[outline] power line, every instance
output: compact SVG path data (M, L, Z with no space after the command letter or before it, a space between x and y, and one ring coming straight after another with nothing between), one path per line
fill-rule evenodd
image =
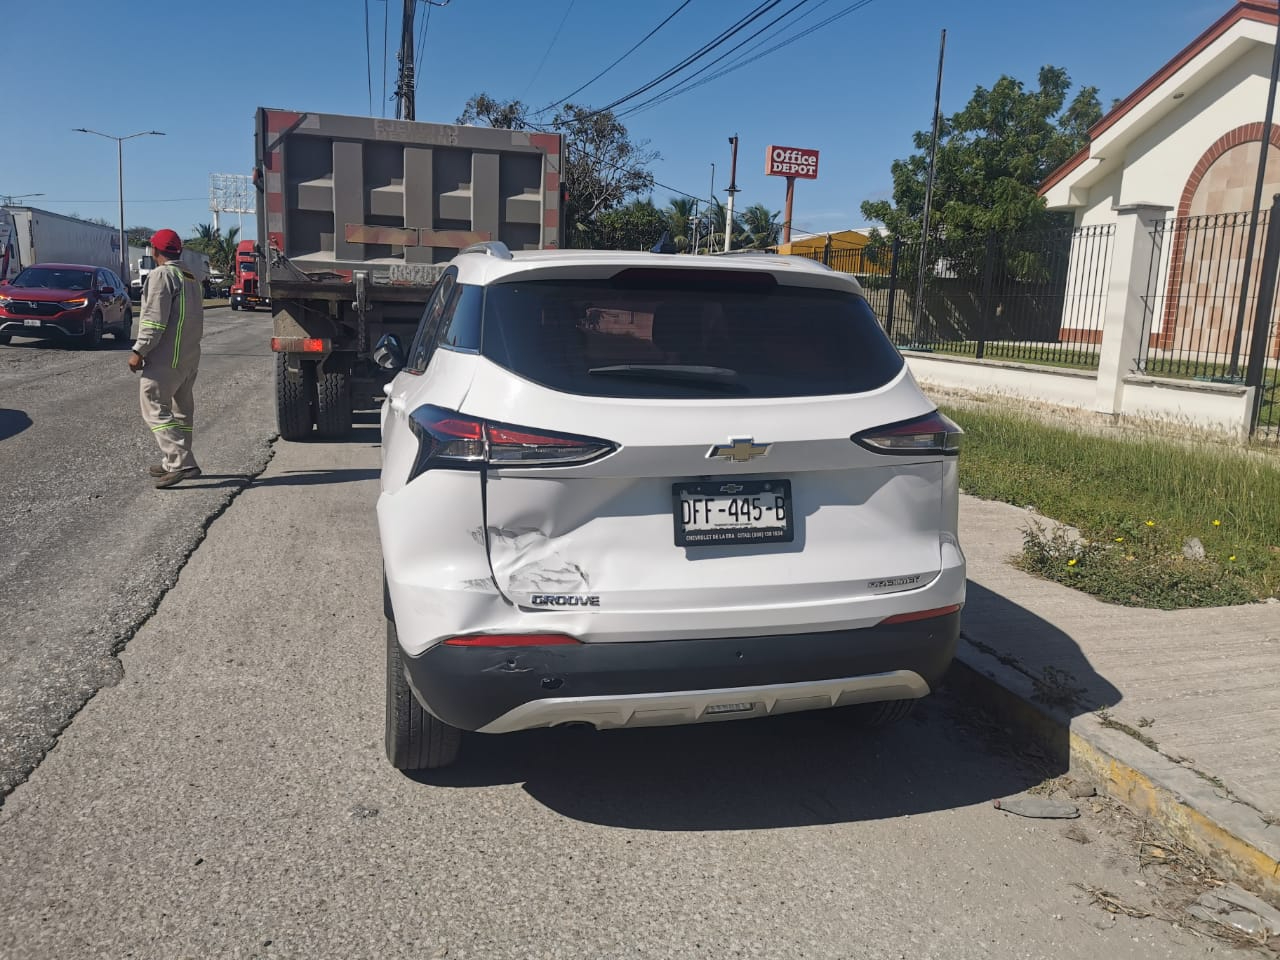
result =
M127 199L126 202L135 204L142 203L163 203L178 202L205 201L209 199L207 195L198 197L143 199ZM56 200L41 200L41 205L51 204L104 203L118 203L118 198L105 199Z
M540 74L546 61L559 38L566 22L577 0L570 0L553 36L526 87L522 97L527 94Z
M624 103L644 94L654 87L664 82L710 53L781 2L781 0L770 0L762 3L750 13L725 30L715 38L651 81L582 118L586 119L612 110Z
M681 4L640 40L605 68L589 80L565 96L535 112L532 116L538 116L562 104L603 77L651 38L686 7L690 4L693 0L683 0Z
M432 10L437 5L429 2L427 5L427 9L417 50L415 54L415 89L417 84L417 78L421 70L421 65L423 58Z
M372 98L371 65L370 27L369 16L369 0L364 0L364 25L367 81L368 101L368 107L369 115L372 116Z
M628 116L636 114L733 72L777 51L870 4L873 0L859 0L854 3L823 20L754 55L749 50L740 58L716 73L683 87L675 85L666 93L624 112L621 116ZM756 48L769 41L765 39Z
M383 1L384 12L384 16L382 74L382 104L380 110L380 115L385 118L386 113L387 93L387 62L389 3L385 0Z
M631 108L627 112L638 110L659 100L727 58L789 17L812 0L799 0L796 3L762 27L718 57L691 74L675 82L670 88ZM821 0L822 4L829 0Z

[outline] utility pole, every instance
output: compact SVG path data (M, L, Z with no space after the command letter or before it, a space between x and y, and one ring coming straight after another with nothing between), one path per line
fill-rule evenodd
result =
M727 253L731 251L732 245L732 231L734 219L734 197L738 190L736 183L736 169L738 149L738 137L736 134L728 139L732 149L730 182L727 192L727 204L726 227L724 251Z
M715 184L715 163L711 162L711 179L710 198L707 219L708 219L707 230L708 252L714 254L714 222L716 203L714 184Z
M0 195L0 205L9 206L13 205L17 202L30 198L44 196L44 193L30 193L23 195Z
M398 55L399 71L396 89L397 104L396 119L415 120L414 36L414 22L417 0L404 0L400 51Z
M945 54L946 30L942 29L941 36L934 110L933 115L928 168L922 225L922 230L913 323L913 341L917 346L923 341L922 321L924 289L928 258L929 236L932 200L936 166L936 154L941 116L940 109Z
M124 211L122 145L124 141L143 136L164 136L163 131L143 131L119 137L84 128L74 128L73 132L79 132L96 135L105 139L114 140L117 144L119 203L119 213L120 277L123 282L129 283L130 275L127 240L125 226Z

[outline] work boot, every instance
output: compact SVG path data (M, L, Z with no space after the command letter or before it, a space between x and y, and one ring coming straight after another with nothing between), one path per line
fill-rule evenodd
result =
M158 490L174 486L185 479L194 479L199 477L202 472L199 467L189 467L163 473L156 478L154 485Z
M159 478L165 476L169 471L161 464L153 464L148 467L148 474L153 478Z

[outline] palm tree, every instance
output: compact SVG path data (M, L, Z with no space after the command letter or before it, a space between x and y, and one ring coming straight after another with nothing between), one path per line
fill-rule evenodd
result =
M695 201L690 198L682 197L677 197L670 200L666 212L666 216L670 232L671 240L678 252L683 252L689 249Z
M196 225L196 236L186 241L185 245L209 255L211 268L216 272L230 274L234 269L235 252L238 239L239 227L230 227L224 237L210 224L202 223Z
M781 212L771 212L765 205L757 203L745 209L741 218L745 233L743 246L753 249L764 249L778 245L781 231L781 226L778 220Z
M705 237L705 243L699 244L710 252L721 251L724 247L727 213L726 207L717 200L713 200L707 216L707 225L709 229L709 237ZM733 244L735 248L741 248L743 244L743 224L741 219L735 216L732 227Z

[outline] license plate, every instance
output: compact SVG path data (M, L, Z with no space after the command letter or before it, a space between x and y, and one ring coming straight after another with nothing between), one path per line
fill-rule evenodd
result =
M24 326L31 327L39 327L42 325L42 321L38 319L29 319L24 319Z
M673 484L675 540L676 546L723 546L791 542L794 538L791 488L789 480L765 480L761 481L710 481Z

